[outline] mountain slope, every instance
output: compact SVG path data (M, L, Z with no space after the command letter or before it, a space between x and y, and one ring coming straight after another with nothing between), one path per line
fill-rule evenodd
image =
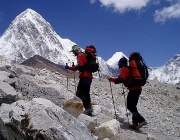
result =
M123 57L124 57L128 59L128 57L122 52L116 52L110 59L106 61L108 65L114 69L119 69L118 64L119 59Z
M33 68L44 69L44 68L53 72L58 72L65 76L67 76L67 72L64 68L64 66L56 64L50 61L49 60L42 57L38 55L34 55L36 56L31 57L28 59L27 59L23 62L20 64L23 65L33 67ZM73 72L68 72L68 76L69 78L73 78L74 74ZM74 73L76 74L75 77L78 77L79 76L78 73Z
M150 71L150 75L149 79L152 80L157 80L161 82L169 83L174 84L180 84L180 54L176 54L173 58L169 60L166 64L160 67L156 68L152 68L152 71Z
M63 69L64 67L60 65L58 65L42 57L38 55L34 55L36 56L31 57L23 62L22 61L21 65L30 66L32 67L41 69L46 68L50 70L55 71L59 69Z
M73 62L74 58L73 54L69 54L72 45L76 44L75 43L67 39L63 39L59 36L56 33L48 22L40 15L34 11L30 9L27 9L15 18L8 28L5 32L0 39L0 52L11 60L16 63L20 63L29 58L37 54L46 58L57 64L65 64L68 60Z

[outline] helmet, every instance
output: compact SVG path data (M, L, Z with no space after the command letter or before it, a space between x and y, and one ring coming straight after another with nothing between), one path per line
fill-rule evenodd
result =
M72 45L72 50L70 52L76 53L81 52L81 48L79 46L75 45L73 47Z
M127 65L127 59L124 57L123 57L119 60L118 64L120 69L123 65Z

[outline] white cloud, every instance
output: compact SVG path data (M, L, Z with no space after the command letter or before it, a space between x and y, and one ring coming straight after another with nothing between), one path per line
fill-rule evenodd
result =
M114 10L119 12L122 13L127 12L125 11L135 10L139 10L143 7L147 6L147 5L150 0L98 0L101 2L102 6L109 7L115 8L114 9Z
M175 4L174 4L168 7L166 7L161 10L156 10L154 16L155 23L156 22L162 22L164 23L167 19L180 18L180 2Z

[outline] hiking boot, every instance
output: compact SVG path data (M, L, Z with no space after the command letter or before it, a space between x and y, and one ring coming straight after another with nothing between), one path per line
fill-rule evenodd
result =
M136 126L136 130L139 130L142 126L148 124L146 123L148 122L144 121L140 123L139 123L137 127Z
M92 116L93 108L91 107L87 109L82 113L87 115L89 116Z
M134 123L131 125L129 125L129 128L136 130L137 126L138 128L138 123Z

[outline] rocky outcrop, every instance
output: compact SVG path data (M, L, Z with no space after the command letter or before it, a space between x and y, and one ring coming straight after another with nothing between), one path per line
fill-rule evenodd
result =
M19 97L18 98L18 93L16 92L14 88L7 83L0 81L0 104L5 103L12 103L16 101Z
M85 125L65 111L60 107L59 107L50 101L46 99L39 98L35 98L30 101L27 101L21 100L11 104L12 105L4 104L0 107L0 129L6 139L10 140L14 139L21 140L37 139L37 138L42 140L49 139L59 139L68 140L72 139L83 140L95 140L95 137L93 136Z

